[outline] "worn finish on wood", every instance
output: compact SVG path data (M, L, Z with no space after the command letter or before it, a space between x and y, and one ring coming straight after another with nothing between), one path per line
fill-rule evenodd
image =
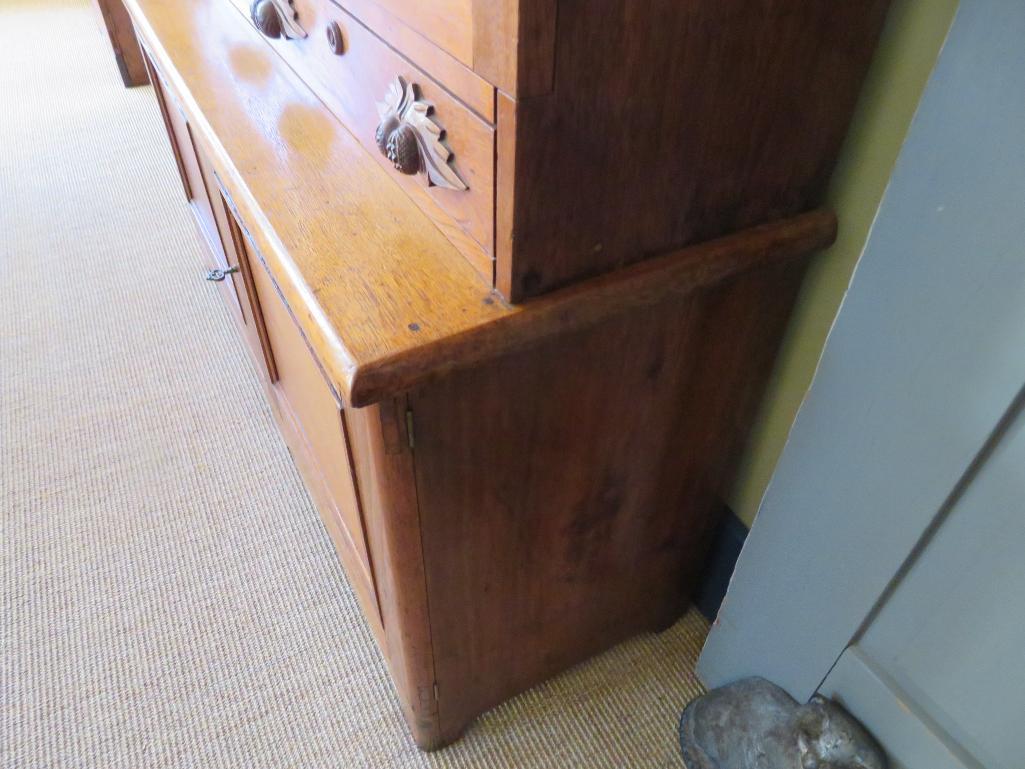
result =
M492 272L494 184L494 128L464 106L441 84L400 55L328 0L293 0L298 17L312 35L306 40L276 40L269 43L306 81L331 110L418 203L442 228L490 283ZM454 154L459 176L470 190L428 186L424 178L406 178L394 171L393 162L377 153L376 129L381 121L377 106L398 77L417 85L420 98L434 105L433 120L444 126L447 133L445 143ZM324 40L324 29L332 22L340 24L346 39L346 55L337 57ZM235 0L237 6L246 0Z
M721 506L718 501L748 429L809 255L835 238L836 219L828 210L800 213L680 249L632 251L620 270L603 249L592 249L585 264L539 222L536 233L522 231L524 212L544 208L568 214L560 237L572 240L581 227L610 228L628 245L676 204L669 198L640 215L635 204L580 213L580 202L603 197L601 178L578 174L584 164L622 181L618 150L602 156L604 133L646 124L652 110L663 112L672 131L678 108L651 98L651 85L638 86L640 118L626 118L618 101L595 134L580 133L572 156L562 156L571 122L552 122L549 147L539 145L539 114L577 115L592 83L555 110L552 98L592 56L552 56L580 41L572 31L561 34L563 10L587 28L594 9L566 1L556 27L553 0L451 0L426 7L403 0L294 0L295 21L309 36L268 40L252 24L247 0L128 0L145 46L185 188L223 281L217 284L263 373L268 399L388 662L404 713L419 746L434 749L452 740L483 710L633 633L667 627L685 608ZM664 42L636 14L621 22L612 54L632 77L669 55L637 46ZM544 254L544 267L518 293L544 291L578 273L595 276L511 306L495 290L492 252L499 254L499 280L514 282L515 265ZM538 162L584 186L535 187ZM762 102L738 108L735 93L722 101L736 123ZM656 158L669 167L702 153L689 149ZM624 84L603 68L594 70L618 99ZM380 117L373 105L394 81L400 84ZM485 70L511 85L507 94L480 79ZM685 18L710 12L700 3L678 11ZM657 185L674 172L644 168ZM767 26L790 23L762 8ZM635 156L652 162L656 150L644 147ZM816 0L789 0L804 11Z
M473 11L473 69L502 91L519 98L548 93L552 90L556 56L555 46L557 15L563 13L556 0L475 0ZM574 23L571 16L562 23Z
M754 4L746 0L683 3L673 0L651 2L563 0L559 3L554 88L548 96L520 100L515 107L515 160L509 169L501 158L497 208L510 207L511 232L497 232L498 289L513 302L656 253L806 210L821 203L888 5L888 0L771 0Z
M804 265L789 261L617 317L438 381L411 395L418 493L443 736L453 740L474 715L585 657L638 632L664 628L684 610L717 519L716 501L727 481L762 388Z
M331 65L302 53L307 45L278 44L276 49L306 77L324 84L322 96L361 138L370 99L357 88L367 78L382 78L376 99L395 75L417 82L430 75L441 94L472 94L474 112L497 121L497 141L468 136L474 125L452 123L453 106L438 103L450 148L475 179L460 173L471 192L464 196L407 184L407 191L480 272L514 303L647 257L819 206L890 0L857 0L838 9L828 0L772 0L753 9L741 0L684 4L661 0L641 12L624 0L609 5L570 0L484 0L425 5L393 0L383 4L352 0L352 17L326 0L295 0L299 17L315 25L325 13L356 21L362 32L422 61L429 71L408 74L391 61L379 75L380 61ZM412 134L407 131L408 155L400 165L413 168ZM480 91L467 73L496 87ZM444 47L438 40L456 34L461 43ZM432 68L452 56L443 71ZM499 110L480 108L497 101ZM338 86L348 76L355 84Z
M353 379L368 362L398 358L430 341L469 331L513 311L494 298L490 288L394 182L398 175L368 152L276 56L251 26L237 23L238 13L225 3L205 5L196 0L185 0L172 8L155 0L130 0L150 49L208 142L213 163L259 253L273 269L284 294L339 393L349 402ZM203 34L212 18L221 24L215 41ZM182 11L203 7L202 19Z
M356 373L349 391L353 405L371 403L390 393L410 389L458 370L475 367L507 353L530 348L543 341L643 311L668 299L675 299L751 270L793 260L831 244L836 234L836 218L829 212L819 211L772 225L767 225L644 262L507 309L499 319L406 352L401 356L366 364Z
M468 107L487 121L493 123L495 119L494 108L495 89L493 85L477 74L473 70L386 10L374 0L340 0L337 4L353 17L422 70L430 73Z
M445 239L393 184L394 172L381 167L309 92L296 83L294 73L275 64L275 57L253 29L231 22L232 8L210 7L208 15L227 15L218 46L194 44L203 27L154 0L128 0L136 4L156 60L164 60L184 102L189 104L210 145L212 160L260 254L278 277L281 289L342 398L349 404L363 405L402 391L455 367L466 366L553 333L551 321L578 323L562 295L512 307L493 294ZM693 276L687 267L673 271L673 280L648 271L657 259L638 266L650 291L674 292L707 274L753 266L763 259L823 247L832 240L835 224L831 214L817 213L667 257L667 261L689 266L692 254L705 254ZM628 272L597 283L619 298L615 305L581 290L586 317L639 301ZM498 321L512 329L507 337ZM293 181L283 189L281 178Z
M147 68L135 34L131 18L126 9L122 0L93 0L99 11L112 46L119 72L126 88L144 85L149 82Z
M476 0L436 0L426 3L421 0L374 0L377 4L464 63L470 65L473 60L473 17L476 12ZM345 0L339 0L340 5L345 6ZM499 0L504 4L507 0Z
M428 750L444 745L440 728L429 609L427 599L413 454L407 429L405 398L397 398L364 409L346 410L360 490L368 525L367 536L374 557L378 594L386 636L380 642L398 692L404 715L418 744Z

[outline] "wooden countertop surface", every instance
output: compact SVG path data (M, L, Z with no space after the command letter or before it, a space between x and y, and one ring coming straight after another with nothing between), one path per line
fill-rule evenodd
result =
M459 369L559 334L588 326L612 315L686 294L764 263L803 256L832 242L837 228L831 212L818 211L668 254L513 307L492 290L440 231L291 70L227 0L125 0L146 46L188 113L197 139L204 145L264 263L344 403L362 407Z

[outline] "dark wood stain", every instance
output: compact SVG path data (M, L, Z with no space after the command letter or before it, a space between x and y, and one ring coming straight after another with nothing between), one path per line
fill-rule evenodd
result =
M149 69L186 194L216 267L240 269L216 284L258 367L268 400L389 667L399 703L418 746L433 750L457 738L478 713L638 632L664 629L686 609L722 510L721 500L751 424L809 257L836 237L836 217L815 207L822 196L884 14L887 0L651 0L456 0L450 26L417 0L331 1L295 0L308 40L264 42L248 20L247 1L127 0L150 58ZM478 156L483 165L472 187L482 205L459 221L468 197L429 205L441 191L411 186L375 153L373 97L400 71L414 73L443 116L461 163ZM494 223L498 293L489 258L475 268L464 262L467 225L489 233ZM329 21L345 34L344 56L332 52L322 32ZM433 47L443 39L461 59Z
M821 204L888 6L888 0L759 0L719 0L715 2L559 0L554 85L550 94L518 100L512 126L499 122L499 131L515 130L515 171L499 179L498 206L512 210L497 223L512 230L498 233L497 272L499 289L515 302L666 250L804 211Z

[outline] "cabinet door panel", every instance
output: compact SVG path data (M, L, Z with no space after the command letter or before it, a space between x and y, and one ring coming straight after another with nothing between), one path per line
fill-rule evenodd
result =
M150 66L154 90L160 105L189 201L201 232L209 245L211 254L215 260L210 267L223 267L216 260L223 262L224 256L216 222L212 203L188 123L155 67Z
M233 245L230 216L225 207L223 197L217 177L212 166L204 154L202 149L196 145L196 156L211 209L211 213L216 234L219 249L212 249L213 264L215 268L227 271L239 266L237 253ZM230 311L243 326L248 322L239 297L239 289L242 277L239 272L228 272L223 280L216 283L223 298Z
M366 606L378 612L372 567L367 548L361 507L355 484L343 411L321 370L265 268L256 260L252 260L252 270L257 300L262 312L277 374L272 390L290 443L311 494L318 506L354 587Z
M233 266L237 266L239 271L229 275L240 312L238 316L243 337L257 365L258 370L267 383L274 383L278 380L276 367L262 310L253 278L253 261L247 248L245 236L222 192L218 190L219 223L223 221L225 229L223 239L227 260Z

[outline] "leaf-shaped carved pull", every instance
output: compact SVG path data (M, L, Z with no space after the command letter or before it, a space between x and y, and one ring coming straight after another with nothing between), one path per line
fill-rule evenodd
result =
M256 27L266 36L273 39L283 38L288 39L302 39L307 37L306 31L299 25L296 12L291 4L291 0L253 0L250 9L250 15Z
M418 90L415 84L407 83L401 78L396 78L390 87L385 99L377 105L380 118L375 137L379 149L401 173L409 175L425 172L430 184L452 190L464 190L469 189L449 162L453 154L442 142L444 131L432 118L433 104L418 98Z

